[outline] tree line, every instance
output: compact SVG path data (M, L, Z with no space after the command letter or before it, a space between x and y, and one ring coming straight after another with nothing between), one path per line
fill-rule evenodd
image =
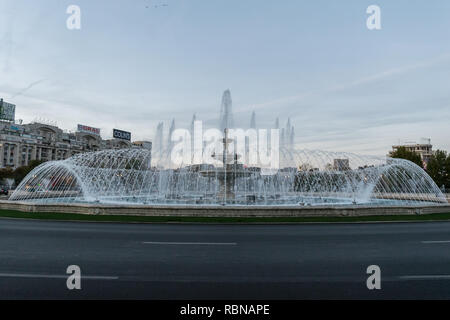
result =
M447 152L442 150L438 150L434 152L426 166L424 164L419 154L408 150L404 147L400 147L395 151L394 151L391 157L396 158L400 158L408 160L416 164L425 170L428 174L434 181L439 188L448 192L450 189L450 156Z
M27 166L22 166L15 169L9 168L11 167L1 168L0 171L0 181L3 181L7 179L13 179L16 186L24 179L27 174L31 172L34 168L43 163L45 161L39 160L31 160Z
M426 166L424 164L419 154L408 150L404 147L400 147L392 153L391 158L400 158L408 160L423 168L434 181L439 188L446 191L450 190L450 154L442 150L438 150L434 152ZM0 168L0 181L4 181L6 179L13 179L16 186L21 182L26 175L39 165L44 162L40 160L31 160L28 165L19 167L14 170L11 168Z

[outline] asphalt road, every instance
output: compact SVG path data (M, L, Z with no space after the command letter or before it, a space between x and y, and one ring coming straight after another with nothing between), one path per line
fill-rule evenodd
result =
M450 222L409 223L334 224L276 225L207 225L185 224L132 224L53 222L0 219L0 299L92 299L96 298L153 299L392 299L450 299ZM368 290L366 284L367 276L366 270L369 265L378 265L381 269L381 290ZM68 290L66 286L68 265L78 265L81 270L81 290Z

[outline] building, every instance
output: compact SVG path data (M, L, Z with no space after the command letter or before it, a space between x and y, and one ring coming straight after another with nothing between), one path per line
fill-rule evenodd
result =
M103 142L103 149L117 149L130 148L134 145L129 141L115 138L111 139L105 140Z
M13 104L5 102L3 99L0 99L0 120L8 121L13 122L15 119L15 107L17 107Z
M48 161L66 159L73 155L81 152L96 151L101 150L103 145L101 137L81 132L66 132L54 125L50 124L33 122L29 124L20 124L4 122L0 122L0 155L4 155L0 159L0 167L10 167L14 169L18 167L28 165L30 161L35 160Z
M47 161L56 160L63 160L68 158L75 154L83 152L90 152L108 149L139 148L152 149L152 142L148 141L142 141L132 142L120 139L111 139L103 140L100 135L95 133L82 131L72 132L66 132L59 128L53 125L42 123L18 124L7 122L0 122L0 156L0 167L10 167L14 169L18 167L28 165L30 161L35 160Z
M140 141L132 143L126 140L116 138L107 140L102 139L100 133L100 129L83 125L78 125L76 132L68 132L58 128L55 124L36 122L28 124L16 123L15 118L15 105L7 103L0 99L0 168L9 167L13 169L27 165L33 160L49 161L66 159L77 153L97 151L106 149L135 148L145 148L151 150L152 146L152 142L148 141Z
M396 145L392 146L392 150L389 154L390 157L391 155L401 147L403 147L408 151L413 152L419 155L420 155L421 158L425 166L429 161L431 157L433 154L432 148L431 139L421 139L424 140L419 143L413 142L406 142L403 144Z
M351 169L349 163L349 159L334 159L333 162L333 169L339 171L346 171Z
M135 147L146 149L151 151L152 149L152 142L150 141L136 141L131 144Z

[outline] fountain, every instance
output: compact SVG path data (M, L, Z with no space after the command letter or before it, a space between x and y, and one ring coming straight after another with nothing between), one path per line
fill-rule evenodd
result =
M207 205L258 206L395 206L429 204L447 204L446 198L424 170L407 160L384 157L361 156L351 153L296 149L293 142L294 128L289 119L280 140L279 169L271 174L263 174L261 166L247 165L235 148L231 151L230 144L235 142L230 138L229 131L233 124L231 95L228 89L223 96L219 126L224 134L221 141L221 150L210 155L217 163L183 164L174 167L170 160L172 141L163 135L163 123L158 124L153 154L149 150L135 149L106 150L75 155L69 159L43 163L28 174L11 195L10 200L34 203L87 203L144 205L199 206ZM253 112L250 123L250 127L256 127L256 117ZM173 119L169 131L175 132L175 123ZM274 126L279 127L278 117ZM196 119L194 114L191 130Z
M447 204L446 198L424 170L407 160L361 156L348 153L333 153L321 151L299 150L292 152L282 149L280 163L283 164L278 172L272 175L262 175L257 167L245 167L239 162L236 154L227 151L227 144L232 140L227 137L223 141L225 152L214 154L214 158L221 159L222 166L202 165L183 166L175 169L165 167L161 164L156 167L151 165L152 161L150 151L138 149L107 150L90 153L78 154L66 160L47 162L39 166L29 173L12 194L10 200L37 203L78 203L135 204L206 205L268 205L285 206L300 205L313 206L324 205L328 206L351 205L388 205ZM345 157L349 160L350 168L345 170L330 166L330 159Z
M229 154L229 144L234 141L228 138L229 128L224 128L223 149L223 154L213 154L212 157L222 162L223 166L222 168L218 168L214 171L210 171L206 170L200 171L201 176L216 178L219 184L219 190L218 199L222 204L231 203L235 203L235 191L236 179L239 178L250 177L251 172L243 169L243 165L238 163L239 155L234 152Z

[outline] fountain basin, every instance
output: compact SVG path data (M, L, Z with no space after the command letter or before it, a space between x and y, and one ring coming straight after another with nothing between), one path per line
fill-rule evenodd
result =
M186 166L181 166L176 168L155 166L150 151L139 149L121 149L79 154L66 160L47 162L39 166L29 173L12 194L10 200L28 203L45 204L97 203L118 205L162 205L202 207L211 205L300 207L311 206L339 207L344 206L412 206L448 204L447 199L424 170L407 160L358 156L351 154L337 154L323 152L302 150L285 154L281 159L281 167L274 175L263 175L258 168L246 168L237 163L219 167L210 166L207 170L199 170ZM337 157L348 159L349 167L345 170L329 168L330 159ZM309 162L308 166L315 169L303 170L306 158Z

